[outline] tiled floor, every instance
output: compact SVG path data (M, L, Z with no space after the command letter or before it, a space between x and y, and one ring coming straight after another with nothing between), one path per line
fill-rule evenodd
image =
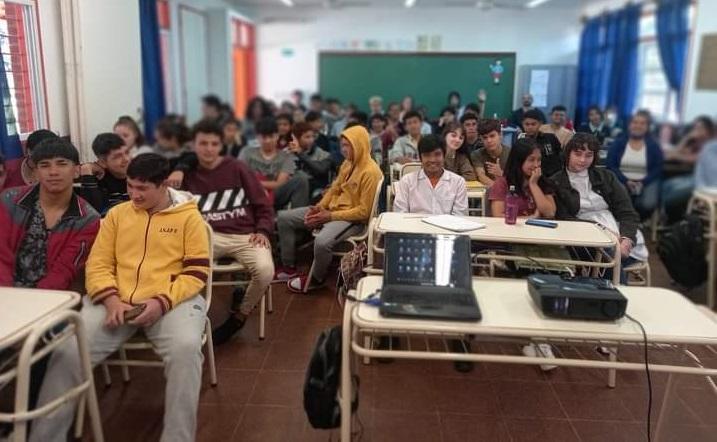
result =
M457 441L591 441L628 442L645 440L647 391L643 372L622 372L618 374L618 389L607 389L605 371L563 368L545 374L537 368L513 365L478 364L471 374L456 373L450 363L397 361L390 364L375 364L360 367L361 380L359 417L363 426L361 441ZM281 285L275 285L274 313L267 317L267 339L259 342L255 316L235 341L216 349L219 385L213 389L204 381L199 408L198 441L318 441L337 440L338 433L311 429L302 408L302 392L305 368L316 336L322 330L339 322L342 314L329 289L312 296L289 295ZM160 369L132 368L132 382L123 385L118 371L113 371L114 384L110 388L98 387L106 441L157 441L161 431L164 383ZM667 441L717 441L717 396L708 391L704 378L681 376L677 380L668 412ZM666 375L654 374L653 425L665 391ZM561 347L558 351L567 356L597 357L589 347ZM657 260L653 259L654 284L669 287L669 282ZM516 344L480 343L473 346L478 351L483 345L508 353L520 351ZM717 353L700 348L697 353L708 366L717 367ZM640 362L641 352L634 350L624 352L625 356ZM669 359L673 354L652 352L655 359Z

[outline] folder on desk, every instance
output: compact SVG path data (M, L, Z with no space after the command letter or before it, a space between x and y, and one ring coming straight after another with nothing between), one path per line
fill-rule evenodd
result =
M423 222L445 229L456 232L464 232L486 228L485 224L483 224L460 217L451 215L436 215L434 216L430 216L422 219Z

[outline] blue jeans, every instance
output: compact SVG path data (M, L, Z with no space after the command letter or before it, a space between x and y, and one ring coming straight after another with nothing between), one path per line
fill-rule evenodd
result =
M644 187L639 195L632 195L633 206L640 216L641 220L649 218L658 206L660 194L661 182L659 181L655 181Z
M694 175L684 175L671 178L665 181L662 188L662 205L668 216L668 222L675 222L684 216L688 203L692 195L695 185Z

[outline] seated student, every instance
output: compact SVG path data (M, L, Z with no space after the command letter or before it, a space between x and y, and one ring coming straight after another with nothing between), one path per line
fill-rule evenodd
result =
M197 209L197 203L189 196L168 187L165 182L171 171L168 160L156 154L142 154L131 161L127 173L131 201L120 204L111 209L104 219L87 262L86 285L88 296L84 297L81 313L85 327L92 366L100 363L140 329L152 343L164 362L166 384L163 441L193 441L196 433L196 419L202 372L202 335L205 329L206 303L200 293L207 279L209 268L209 248L205 224ZM40 392L40 406L48 403L79 383L81 370L76 341L70 338L57 348L50 359L47 375ZM34 420L31 441L63 441L73 421L76 400L61 406L50 415ZM126 321L124 314L137 306L144 308L137 318Z
M96 162L83 164L80 168L80 187L78 193L89 202L99 213L104 214L113 206L129 199L127 191L126 174L130 159L130 149L118 135L113 133L105 133L97 135L92 144L92 150L97 158Z
M693 122L689 131L682 139L676 148L665 152L666 159L689 165L695 165L704 145L715 136L715 127L710 117L706 116L699 116ZM663 206L668 217L668 223L675 222L684 215L695 186L695 174L689 173L667 179L662 186Z
M336 244L346 238L362 231L370 216L377 186L382 177L382 171L370 157L369 136L365 128L358 125L345 130L341 137L341 147L345 160L341 167L338 175L319 203L315 206L279 211L277 222L283 268L277 269L277 279L288 279L288 288L295 292L303 292L305 288L312 289L320 286L324 283L332 257L331 252ZM321 229L314 239L314 273L310 282L306 275L294 277L297 273L296 268L296 235L301 232L310 232L317 228Z
M347 115L347 123L345 127L346 129L352 125L359 124L363 126L368 130L370 130L368 116L365 112L356 110ZM383 149L381 140L377 137L370 136L371 157L375 159L381 155ZM377 164L381 165L381 163L377 161Z
M417 106L416 111L422 116L421 135L427 135L432 133L433 129L432 125L428 121L428 112L426 106Z
M445 116L445 109L451 109L452 113L453 119L461 118L465 110L465 106L461 106L461 94L457 91L451 91L448 95L447 102L447 106L441 113L442 116ZM451 121L446 121L447 123Z
M539 128L540 132L554 134L558 139L560 141L561 147L564 147L573 135L575 133L571 130L566 128L565 126L567 119L567 110L565 106L557 105L552 108L550 116L551 116L551 120L550 124L544 124Z
M397 184L393 211L403 213L450 214L455 215L467 215L468 207L467 191L465 181L462 177L443 168L446 149L445 142L441 137L434 135L426 135L419 143L419 152L422 168L418 171L404 175Z
M269 198L276 210L284 209L290 202L293 208L306 207L309 202L309 181L305 176L295 175L296 165L291 155L284 151L278 149L278 131L276 121L272 118L265 118L256 124L255 129L259 143L259 147L247 147L241 150L239 159L245 162L258 177L262 185L269 195Z
M190 135L189 130L185 124L183 117L176 115L168 115L157 122L154 133L155 134L156 144L152 148L152 152L160 155L168 159L173 170L191 150L188 144L190 140Z
M649 112L645 111L638 111L632 117L629 124L627 134L619 137L608 147L607 167L616 174L620 182L624 184L632 197L633 205L643 221L649 217L657 207L658 203L663 163L663 154L659 145L649 134L651 119Z
M497 177L503 176L510 152L510 148L502 144L502 130L500 121L495 119L486 119L478 126L478 132L482 141L483 147L478 150L473 152L471 156L471 161L475 169L478 180L488 187L492 186Z
M545 133L540 130L541 124L540 120L541 116L536 110L530 110L524 113L523 122L523 127L525 132L520 134L518 138L529 138L534 139L541 149L542 169L544 172L544 176L549 177L561 170L564 165L561 143L555 135L551 133Z
M714 191L717 187L717 140L713 140L705 144L697 160L694 176L695 182L695 189L708 189Z
M374 154L373 158L378 164L383 165L388 163L388 153L390 149L395 141L392 131L387 130L388 120L384 114L372 114L369 120L369 127L372 147L374 144L374 137L379 140L381 148L380 154Z
M224 119L221 123L223 134L223 146L222 155L227 155L237 159L241 151L246 145L247 143L242 133L242 127L240 121L233 117L229 117Z
M511 117L509 121L509 124L524 131L523 123L525 115L528 111L535 111L534 114L541 125L546 122L545 116L542 111L535 107L533 107L533 99L532 94L526 93L522 95L521 107L512 111Z
M339 100L335 98L328 98L326 102L326 108L323 114L325 120L328 128L327 134L333 138L338 136L341 133L347 122L346 118L350 111L348 108L345 112Z
M247 139L249 145L254 145L254 141L256 137L255 126L261 119L267 118L272 115L271 110L267 102L261 96L254 96L247 104L244 115L245 115L245 119L243 123L244 130L244 134Z
M463 127L464 141L463 149L466 154L470 156L476 151L483 147L481 138L478 131L480 119L479 115L468 108L467 107L466 112L461 118L460 121Z
M152 147L145 145L145 139L143 134L135 120L129 116L120 116L113 126L113 132L122 138L126 146L128 146L131 158L133 158L142 153L148 153L152 152Z
M405 123L405 119L408 112L414 111L414 100L412 96L406 94L400 103L400 114L399 119Z
M401 118L401 109L399 103L393 102L388 104L386 115L388 120L388 124L387 128L392 134L395 139L406 134Z
M25 155L21 158L6 160L5 165L5 171L7 176L3 187L0 187L0 189L34 184L38 181L34 176L35 167L31 159L33 150L38 144L47 139L58 138L55 133L44 129L40 129L30 134L26 140L25 145Z
M475 170L468 156L464 150L464 144L463 128L460 123L456 122L445 124L443 134L446 147L446 153L444 163L446 169L462 177L467 181L477 181L477 176Z
M578 133L589 133L596 137L601 146L602 146L606 138L611 138L610 130L604 120L604 116L602 110L597 106L592 105L588 109L588 121L580 125L577 130Z
M329 140L325 133L325 124L322 117L322 113L315 111L308 111L305 116L305 122L309 123L312 127L316 135L316 139L315 144L320 148L328 152L329 150Z
M310 96L309 101L309 112L317 112L319 113L323 112L324 106L324 101L322 95L318 93L315 93Z
M273 233L274 212L263 188L253 172L242 162L232 157L221 155L223 133L220 126L212 120L202 120L193 127L193 144L198 160L198 167L186 175L183 184L184 189L199 197L198 204L202 216L213 228L214 259L230 256L247 268L251 276L251 280L245 292L239 289L235 290L234 300L242 299L234 314L213 332L214 344L219 345L227 341L243 327L248 316L261 299L273 278L274 270L270 240Z
M277 148L281 150L287 147L291 140L291 136L293 121L291 114L287 113L282 113L277 116L275 120L277 125L278 133L279 137L277 143Z
M88 254L99 228L99 215L88 203L73 192L73 181L77 173L79 158L77 150L67 141L56 137L45 140L33 148L31 160L36 166L34 171L38 184L24 187L16 187L6 190L0 195L0 286L36 288L56 290L70 290L81 274ZM29 409L35 408L41 383L44 375L49 357L45 356L31 366ZM4 311L4 316L13 313Z
M373 96L369 98L369 109L371 114L375 114L382 115L384 114L383 105L383 98L380 96Z
M491 214L495 217L503 217L505 213L505 203L510 187L514 186L518 199L518 217L553 218L556 212L556 205L553 195L554 191L553 187L542 174L541 161L541 148L533 138L523 138L516 141L510 152L503 175L496 179L489 192L489 200L491 204Z
M624 266L631 264L630 260L647 261L648 252L644 242L644 238L638 229L640 220L638 215L625 188L611 171L596 166L601 145L596 137L591 134L578 133L566 144L566 167L550 178L556 189L555 197L557 206L556 218L570 220L579 219L599 223L620 237L620 251Z
M296 174L305 176L309 181L309 185L311 200L317 197L328 184L329 174L332 168L332 160L330 154L322 149L315 145L315 136L313 128L307 123L296 123L293 128L292 135L292 141L287 148L287 152L293 155L295 160L297 169Z
M457 121L456 116L456 110L452 107L448 106L441 110L440 118L435 122L433 129L433 133L440 134L444 133L445 127L450 124Z
M220 98L215 95L210 94L202 97L201 101L201 105L202 119L207 119L211 120L218 121L222 118L222 112L223 104Z
M419 161L418 152L418 144L422 136L421 130L423 121L421 114L416 111L411 110L406 113L403 119L403 123L406 130L407 134L397 139L389 152L389 162L402 164Z

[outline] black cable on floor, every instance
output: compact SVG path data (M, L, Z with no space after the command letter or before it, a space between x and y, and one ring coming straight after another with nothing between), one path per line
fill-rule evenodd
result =
M644 348L644 358L646 375L647 379L648 389L648 399L647 422L647 438L648 442L651 442L651 416L653 396L651 377L649 366L648 344L647 335L645 329L641 323L636 319L628 314L626 314L626 317L637 324L640 328L643 336Z

